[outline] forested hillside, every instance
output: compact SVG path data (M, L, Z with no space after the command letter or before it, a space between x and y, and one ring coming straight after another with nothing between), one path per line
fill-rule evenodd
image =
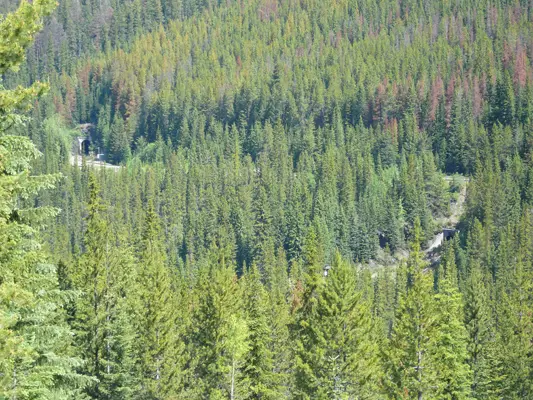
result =
M9 1L0 10L0 115L0 399L533 399L533 3L527 1L267 0L232 1L158 0L39 0ZM89 154L78 154L78 137L90 136ZM102 153L115 168L96 168L95 153ZM445 227L450 240L432 241Z

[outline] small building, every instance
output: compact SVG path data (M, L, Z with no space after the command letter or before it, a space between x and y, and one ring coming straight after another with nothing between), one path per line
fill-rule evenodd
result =
M325 265L324 268L324 277L327 277L329 272L331 268L331 266L329 265Z

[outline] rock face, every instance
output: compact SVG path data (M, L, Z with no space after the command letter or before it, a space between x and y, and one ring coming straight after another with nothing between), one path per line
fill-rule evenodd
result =
M441 246L444 240L444 234L445 233L441 232L434 237L426 252L429 253Z

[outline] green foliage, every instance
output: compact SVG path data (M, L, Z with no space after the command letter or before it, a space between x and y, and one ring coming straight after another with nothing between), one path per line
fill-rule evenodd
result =
M248 383L251 393L250 398L255 399L263 398L270 399L280 398L281 394L279 386L280 380L275 370L273 349L271 343L273 339L273 330L269 323L268 314L268 293L261 281L259 271L254 263L250 270L243 279L244 293L245 303L244 308L247 315L248 331L248 337L243 337L242 340L248 347L246 357L244 364L244 374Z
M431 275L423 270L427 266L421 258L420 243L420 223L418 218L415 222L414 238L411 246L412 250L407 263L407 274L406 291L401 293L396 314L389 346L385 354L385 359L386 370L384 382L389 398L436 398L439 394L439 372L436 355L439 339L438 310L434 301L432 279Z
M30 140L24 137L8 135L6 130L19 123L24 118L14 113L24 108L44 91L44 86L36 82L31 88L20 88L10 91L0 86L0 398L13 399L79 399L80 391L91 381L79 375L76 370L83 365L83 360L74 355L71 331L65 320L64 307L77 296L77 292L60 290L56 268L48 263L48 258L41 250L39 239L39 229L46 220L57 215L57 210L50 207L33 207L28 200L44 189L51 189L59 179L58 175L30 176L32 164L41 154ZM32 3L23 2L17 10L0 21L0 74L17 69L24 58L24 51L31 43L40 26L41 18L52 11L55 3L39 0Z
M42 18L52 12L57 4L52 0L38 0L31 2L23 1L18 9L0 20L0 76L9 71L17 71L24 59L26 50L32 43L36 34L42 26ZM46 91L47 86L39 82L35 82L31 87L26 88L19 86L12 90L6 90L0 83L0 129L2 133L22 121L23 117L15 112L23 110L29 110L32 101Z
M468 357L467 346L467 330L464 324L463 304L462 297L457 285L457 271L453 258L444 266L445 272L439 284L438 292L435 296L435 304L437 312L436 330L437 328L437 340L435 352L435 358L438 363L435 367L438 372L438 393L434 398L451 399L467 399L471 398L472 379L470 366L467 362Z
M181 379L183 366L182 355L183 350L180 338L179 313L179 305L172 282L172 275L166 263L161 235L159 216L155 213L153 202L150 202L145 219L145 224L141 242L139 268L135 294L138 298L133 317L136 331L135 344L136 359L138 364L136 368L140 377L141 390L133 396L142 399L158 399L177 394L182 384Z
M194 378L187 389L192 397L225 398L241 398L246 392L247 383L243 372L245 359L249 348L248 338L249 332L245 316L241 307L241 292L232 267L226 265L224 255L213 253L215 259L210 262L209 270L204 272L197 284L196 293L197 298L193 313L193 323L188 333L190 342L191 367Z
M130 399L133 391L132 383L133 349L134 335L131 321L126 314L128 307L126 302L127 294L132 288L135 279L132 260L127 247L120 248L118 239L111 230L109 222L106 217L106 207L101 202L99 189L94 176L90 176L90 201L88 207L87 231L85 235L84 252L79 258L76 267L72 269L71 278L75 288L82 293L76 304L73 326L76 332L76 343L79 354L87 360L83 373L96 377L99 381L86 391L92 398L105 399Z
M482 271L478 260L473 260L470 269L470 274L465 286L465 324L468 335L468 362L473 373L472 386L472 394L474 398L499 398L499 389L504 378L501 367L498 365L495 335L495 327L493 326L487 280Z
M370 398L378 396L378 384L380 373L377 344L372 336L372 325L369 304L362 298L362 294L356 283L356 271L337 254L335 261L327 276L324 283L320 285L315 299L308 299L309 305L304 304L297 318L297 325L295 334L296 348L296 378L295 397L300 398L340 399L347 398Z
M532 11L528 2L436 2L345 0L290 2L267 0L236 1L158 0L62 1L54 12L51 0L22 1L19 10L0 19L0 307L0 398L57 399L235 399L324 398L515 399L532 397L532 182ZM92 147L104 149L108 161L122 166L96 173L90 165L69 165L72 142L80 123L92 123ZM458 227L453 241L426 252L425 242L437 238L443 227ZM34 176L30 173L63 173L64 177ZM14 10L14 1L6 1L1 10ZM35 98L50 88L50 96Z

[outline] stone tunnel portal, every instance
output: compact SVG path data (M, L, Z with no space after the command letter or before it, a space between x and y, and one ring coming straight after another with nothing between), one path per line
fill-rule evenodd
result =
M90 141L89 139L85 139L81 142L80 147L80 154L85 156L89 155L91 142Z

